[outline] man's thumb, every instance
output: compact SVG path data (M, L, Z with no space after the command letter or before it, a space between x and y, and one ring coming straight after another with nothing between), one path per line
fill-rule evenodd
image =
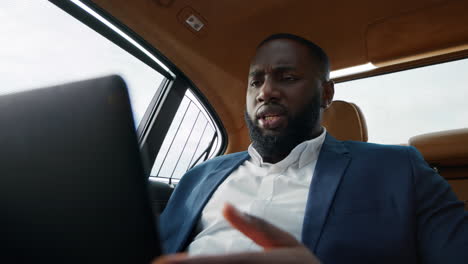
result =
M282 247L291 247L302 246L293 236L262 219L241 212L231 205L226 203L223 209L223 214L226 219L232 226L251 239L257 244L267 249Z

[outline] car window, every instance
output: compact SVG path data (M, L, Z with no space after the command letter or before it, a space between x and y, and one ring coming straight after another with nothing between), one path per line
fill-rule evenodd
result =
M219 130L206 110L190 89L188 89L179 107L155 161L150 175L162 181L172 183L177 183L187 170L206 160L211 158L218 154L222 146L222 137Z
M0 95L106 75L117 74L123 77L127 84L144 163L148 174L173 182L172 178L177 180L189 168L219 154L226 144L222 126L206 101L199 99L199 92L184 75L168 62L163 63L156 55L157 51L124 26L100 13L90 5L77 0L69 1L52 1L9 0L0 2L0 33L3 37L0 52L0 78L3 83ZM129 46L141 54L127 51ZM94 17L93 23L89 19L79 19L88 16ZM150 65L145 59L151 59L155 65ZM108 35L116 35L115 39Z
M410 137L425 133L468 127L468 108L466 102L468 91L466 87L468 83L468 59L444 63L398 72L346 82L335 84L335 100L343 100L356 103L361 109L366 119L369 142L392 144L406 144Z
M127 84L136 126L138 126L149 104L165 77L132 55L48 1L12 0L0 1L0 33L3 37L0 52L0 78L2 82L1 94L9 93L85 79L112 74L118 74L123 77Z

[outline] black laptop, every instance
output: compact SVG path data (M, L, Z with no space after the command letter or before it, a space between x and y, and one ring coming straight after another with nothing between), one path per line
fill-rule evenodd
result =
M124 82L118 75L12 94L0 97L0 263L147 263L161 253L155 222L151 211L147 190L147 180L144 176L136 136L127 90Z

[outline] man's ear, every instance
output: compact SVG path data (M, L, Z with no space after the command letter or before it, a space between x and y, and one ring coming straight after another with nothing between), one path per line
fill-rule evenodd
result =
M326 109L331 103L333 99L334 95L334 83L332 80L328 80L328 81L323 82L322 87L323 91L322 93L321 104L322 108Z

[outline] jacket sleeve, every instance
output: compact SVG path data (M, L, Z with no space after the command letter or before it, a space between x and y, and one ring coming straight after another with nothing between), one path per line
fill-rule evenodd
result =
M416 214L416 225L419 254L422 263L468 263L468 213L464 209L464 203L458 200L447 181L438 174L425 162L422 156L415 148L411 147L409 153L412 165L414 183Z

